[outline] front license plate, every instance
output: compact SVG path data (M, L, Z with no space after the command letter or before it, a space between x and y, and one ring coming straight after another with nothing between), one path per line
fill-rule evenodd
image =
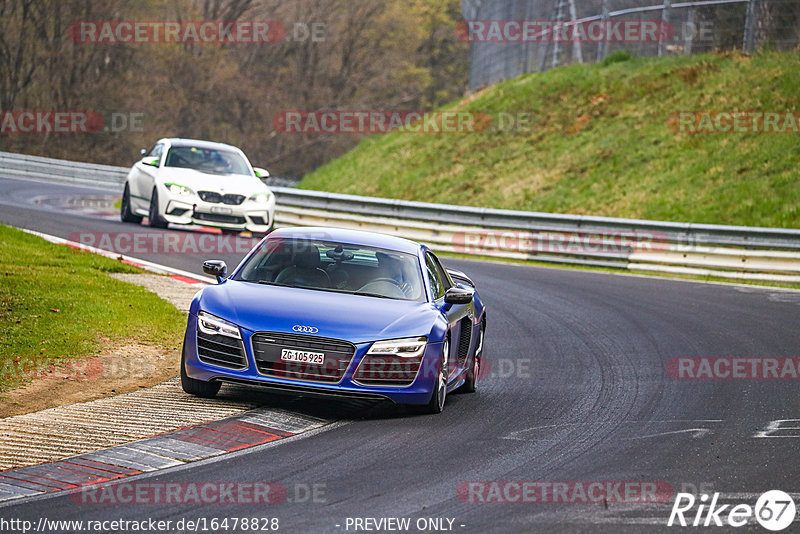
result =
M212 213L221 214L228 214L232 213L232 209L231 208L219 207L215 206L210 208Z
M324 361L324 353L319 353L286 349L281 349L281 360L303 363L308 363L318 365L322 365Z

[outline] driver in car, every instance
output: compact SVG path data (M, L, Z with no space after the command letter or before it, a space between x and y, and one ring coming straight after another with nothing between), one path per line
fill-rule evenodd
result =
M409 262L404 261L389 254L377 251L376 255L381 273L381 277L389 278L395 281L407 298L415 298L418 289L408 281L416 278L406 271L412 267Z

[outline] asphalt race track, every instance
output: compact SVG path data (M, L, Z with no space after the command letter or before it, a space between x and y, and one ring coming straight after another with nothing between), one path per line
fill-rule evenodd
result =
M277 518L282 532L357 532L355 518L411 518L411 532L417 532L417 519L444 518L454 521L419 523L425 531L488 532L652 532L688 530L677 526L667 527L675 492L697 488L709 494L720 493L720 502L754 504L759 494L772 489L800 493L800 427L799 381L752 379L676 380L666 372L671 358L704 357L745 358L800 358L800 292L727 286L496 263L445 259L447 265L467 272L477 284L488 306L486 351L491 373L479 383L477 395L450 395L443 415L413 416L390 404L332 407L341 422L314 433L222 457L129 479L125 482L279 482L287 488L287 500L272 504L82 504L63 492L0 506L0 518L79 520L145 519L166 520L235 517ZM0 178L0 222L67 238L78 232L162 232L65 207L54 200L107 192ZM661 503L620 502L612 492L604 502L586 502L577 497L544 499L557 502L472 502L490 495L491 483L509 490L508 482L650 482L671 490ZM148 254L141 258L200 274L203 255ZM276 402L296 410L319 410L318 404L280 398ZM234 267L242 254L214 254ZM767 532L755 522L741 531ZM487 489L461 494L464 487ZM308 488L317 488L316 498L308 497ZM519 493L506 491L509 501ZM685 516L692 522L696 508Z

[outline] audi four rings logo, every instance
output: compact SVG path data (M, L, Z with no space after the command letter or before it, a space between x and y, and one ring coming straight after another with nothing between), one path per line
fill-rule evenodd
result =
M311 333L309 334L317 333L319 330L315 327L299 325L295 325L292 329L294 332L305 333Z

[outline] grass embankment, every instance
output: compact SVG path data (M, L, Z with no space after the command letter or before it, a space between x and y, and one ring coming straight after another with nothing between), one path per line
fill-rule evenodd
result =
M800 53L765 53L750 57L715 54L627 60L605 64L568 66L540 74L530 74L496 85L451 105L447 109L488 112L494 118L499 113L532 114L528 130L493 128L480 134L438 134L398 133L367 138L355 149L303 178L300 188L384 197L486 207L707 223L800 228L800 180L796 177L800 156L800 135L786 133L702 134L676 133L670 126L670 114L682 111L800 111Z
M172 305L141 287L110 278L106 273L127 272L143 272L136 268L111 259L47 242L37 237L0 224L0 391L11 389L51 368L68 366L73 361L95 355L108 345L124 343L157 344L173 348L180 345L185 324L185 316Z

